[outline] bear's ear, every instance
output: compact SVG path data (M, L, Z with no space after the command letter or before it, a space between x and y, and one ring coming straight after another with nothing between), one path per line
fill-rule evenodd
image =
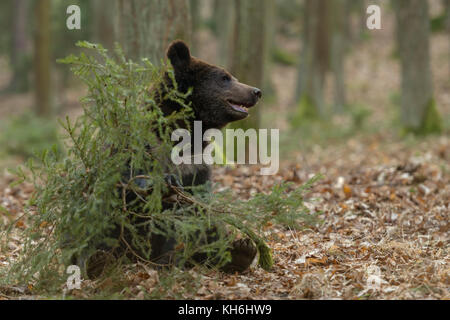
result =
M168 49L167 52L167 56L170 61L172 65L175 69L180 69L188 67L190 63L191 59L191 57L189 49L187 45L183 41L179 40L175 40L170 44Z

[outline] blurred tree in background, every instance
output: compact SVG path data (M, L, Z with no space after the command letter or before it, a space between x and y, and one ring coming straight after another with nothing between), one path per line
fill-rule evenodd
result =
M446 12L447 26L447 30L449 34L449 38L450 36L450 0L444 0L445 4Z
M264 74L267 51L266 39L268 11L268 0L235 0L234 27L232 37L232 48L230 51L230 71L239 81L259 88L263 88ZM234 125L233 127L239 127L244 129L253 128L259 128L261 108L248 109L250 116L246 119Z
M299 68L299 74L296 97L300 103L300 109L301 117L310 117L321 116L325 114L325 103L323 94L324 88L325 75L329 68L330 40L330 3L326 0L305 0L304 4L303 29L302 40L303 46Z
M232 55L231 48L231 43L232 39L231 34L233 33L234 17L235 12L233 11L234 2L232 1L214 0L213 11L211 18L211 28L214 34L218 40L218 64L225 66L229 66L231 63L230 59Z
M92 2L93 8L93 14L95 18L93 23L95 24L93 32L94 36L94 42L100 43L106 48L111 50L114 46L114 18L116 14L116 8L112 0L96 0Z
M30 67L30 54L27 28L28 16L28 0L17 0L13 2L12 9L12 31L11 35L12 39L11 52L11 57L12 75L9 90L15 92L23 92L28 91L29 87L28 71Z
M191 34L192 32L191 41L191 47L190 45L191 54L197 55L198 53L197 52L199 49L198 37L194 37L195 33L199 31L202 25L202 20L201 11L203 3L203 1L199 0L190 0L189 3L190 7L191 25Z
M334 80L334 99L332 103L333 111L337 113L343 112L347 103L346 98L345 71L345 57L350 43L349 20L353 1L347 0L304 0L302 39L302 50L298 72L298 78L296 92L296 101L300 104L298 112L300 118L323 117L327 112L324 94L327 73L331 73Z
M51 50L50 20L51 4L50 0L38 0L35 7L36 23L34 46L34 57L35 79L36 111L39 116L49 116L51 112L51 56L50 48Z
M366 26L367 15L366 14L366 10L369 4L368 0L358 0L356 1L348 0L349 9L349 13L355 15L357 20L357 28L352 28L352 24L348 22L347 28L347 32L352 42L356 42L356 43L360 42L365 38L369 31ZM353 17L349 17L350 19ZM350 22L350 20L347 21Z
M345 57L349 43L348 42L348 25L351 0L330 0L331 16L330 14L331 23L330 21L331 32L330 67L334 77L334 111L337 113L342 113L347 103L345 84Z
M430 62L430 24L428 2L421 0L398 0L393 2L396 11L397 23L397 36L399 53L400 55L402 75L401 96L401 119L404 130L422 134L441 132L441 120L437 110L433 96L431 67Z
M172 40L181 39L191 44L191 15L189 0L174 0L170 1L160 0L147 1L141 0L118 0L118 17L116 35L116 39L124 48L129 57L136 59L144 57L148 58L152 63L157 64L165 57L165 51L168 45Z

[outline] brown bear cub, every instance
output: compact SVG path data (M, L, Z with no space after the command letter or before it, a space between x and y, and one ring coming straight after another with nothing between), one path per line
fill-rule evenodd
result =
M190 88L194 89L185 102L191 103L194 116L186 121L192 131L194 121L202 121L202 131L214 128L220 129L231 122L244 119L248 116L248 108L254 106L261 97L262 93L259 89L241 83L224 69L210 64L191 56L188 46L182 41L178 40L171 43L167 51L167 56L173 68L178 91L186 94ZM167 168L167 184L175 184L179 187L187 187L205 185L210 179L210 169L208 165L183 164L175 166L169 158ZM256 255L256 248L250 239L241 239L234 241L230 249L231 261L221 268L226 272L243 272L249 267ZM168 265L173 264L176 243L174 239L155 233L150 230L138 230L142 234L151 234L151 254L150 259L155 263L161 265ZM181 109L180 105L170 100L164 100L159 102L163 115L167 116ZM217 240L218 226L212 226L208 232L206 242L210 243ZM200 254L192 258L198 263L203 263L207 256ZM140 179L135 182L144 190L150 182ZM171 86L172 81L166 74L165 84L160 87ZM96 255L94 265L98 265L100 260L105 259ZM89 260L87 264L88 273L90 264Z
M182 41L178 40L171 43L167 51L167 57L173 66L175 78L179 92L186 93L190 87L194 89L188 98L192 105L194 117L188 121L192 130L194 121L202 121L202 132L212 128L220 129L231 122L241 120L248 116L248 108L253 107L261 97L261 90L241 83L228 72L222 68L210 64L192 56L187 45ZM241 239L235 241L230 251L232 259L222 270L229 272L244 272L251 264L256 254L256 249L250 239ZM177 169L181 174L181 186L196 186L206 184L210 179L210 168L207 164L195 165L189 165L181 164ZM166 250L175 244L172 239L163 239L154 235L152 241L152 255L155 261L165 263L170 257L171 250ZM171 101L165 101L161 103L161 108L165 117L178 110L180 106ZM202 257L198 257L196 262L201 262Z
M173 67L176 81L180 92L185 93L192 87L193 91L186 102L192 104L194 115L193 119L187 119L192 131L194 121L202 121L202 136L207 129L220 129L232 122L244 119L248 116L248 108L253 107L261 97L261 90L241 83L224 69L207 63L190 55L189 47L182 41L178 40L171 43L167 51L167 56ZM182 177L183 186L200 185L206 183L210 178L210 166L203 165L181 165ZM159 103L165 117L182 108L175 101L165 100Z

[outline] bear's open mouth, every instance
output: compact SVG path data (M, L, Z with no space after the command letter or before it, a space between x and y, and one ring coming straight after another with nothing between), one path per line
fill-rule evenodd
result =
M232 108L235 111L248 114L248 108L252 107L254 105L250 105L239 103L237 103L233 101L229 100L227 100L228 103Z

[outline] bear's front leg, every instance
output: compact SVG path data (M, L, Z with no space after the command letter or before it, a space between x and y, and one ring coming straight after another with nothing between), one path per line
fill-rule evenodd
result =
M209 166L205 164L179 164L174 171L178 173L181 178L183 187L187 187L198 186L203 185L210 181L211 175L211 170Z
M230 251L232 260L220 269L225 272L230 273L239 272L243 272L248 269L256 256L257 250L250 238L246 238L244 239L239 239L233 242L232 247Z

